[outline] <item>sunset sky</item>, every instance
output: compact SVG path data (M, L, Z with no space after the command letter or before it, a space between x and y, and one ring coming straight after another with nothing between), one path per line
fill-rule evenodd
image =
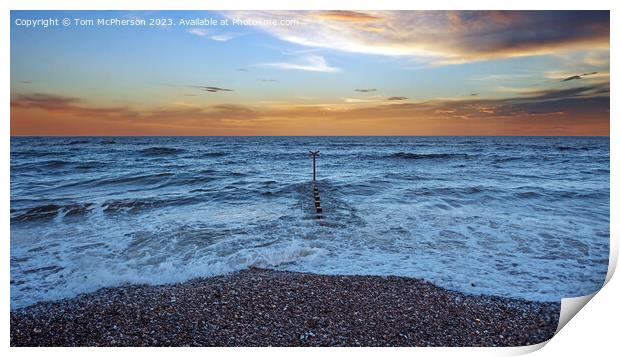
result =
M12 11L11 18L11 135L609 135L609 11L533 11L529 12L433 11L155 11L151 12L117 11ZM28 28L18 25L22 20L43 18L94 19L171 19L176 25L154 26L58 26ZM193 24L190 20L203 19L229 20L228 24L206 25ZM253 23L233 24L233 20Z

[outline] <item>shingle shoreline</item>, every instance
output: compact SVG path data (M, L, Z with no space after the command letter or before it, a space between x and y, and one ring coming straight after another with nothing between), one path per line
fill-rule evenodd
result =
M11 312L10 339L11 346L515 346L535 344L552 338L558 323L560 304L553 302L537 302L481 295L468 295L444 289L422 280L398 277L321 275L258 269L249 269L226 275L199 279L171 285L130 285L103 289L71 299L41 303Z

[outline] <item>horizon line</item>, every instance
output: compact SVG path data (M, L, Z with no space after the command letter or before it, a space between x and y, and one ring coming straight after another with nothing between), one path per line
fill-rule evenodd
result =
M37 137L50 138L54 137L58 138L71 137L139 137L306 137L304 138L313 137L605 137L609 138L611 135L538 135L533 135L10 135L11 138L16 137Z

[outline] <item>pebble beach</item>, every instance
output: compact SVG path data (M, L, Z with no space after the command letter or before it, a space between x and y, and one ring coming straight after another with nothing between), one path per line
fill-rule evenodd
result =
M129 285L102 289L70 299L41 303L11 311L10 346L516 346L536 344L550 339L556 330L560 308L560 303L538 302L479 295L469 295L443 289L426 281L400 277L322 275L259 269L248 269L227 275L192 280L182 283L166 285Z

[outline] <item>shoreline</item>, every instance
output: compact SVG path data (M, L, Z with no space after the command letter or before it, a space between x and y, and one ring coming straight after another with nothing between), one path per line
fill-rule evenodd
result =
M559 322L560 302L539 302L485 295L471 295L444 289L424 280L402 277L323 275L251 268L220 276L195 279L180 283L161 285L127 285L99 290L68 299L40 303L10 311L10 346L516 346L536 344L552 338Z

